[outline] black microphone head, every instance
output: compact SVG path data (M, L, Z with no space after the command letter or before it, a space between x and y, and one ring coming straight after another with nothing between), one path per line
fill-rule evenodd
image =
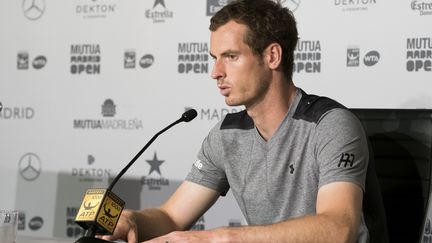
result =
M182 114L181 118L181 122L182 121L188 122L194 119L197 115L197 111L194 109L190 109L186 111Z

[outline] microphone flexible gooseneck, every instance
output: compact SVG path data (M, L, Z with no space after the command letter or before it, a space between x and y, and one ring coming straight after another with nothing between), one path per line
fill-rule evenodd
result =
M197 113L195 109L191 109L189 110L188 110L182 114L181 118L180 118L163 129L154 135L149 141L122 170L115 178L111 183L109 187L108 186L108 190L112 190L112 189L117 182L129 168L141 155L155 140L158 136L166 131L175 125L181 122L188 122L194 119L197 115Z
M163 129L154 135L149 141L121 171L114 179L110 184L107 190L111 198L116 198L118 197L111 193L112 189L118 181L132 165L141 155L154 141L158 136L166 131L175 125L181 122L188 122L194 119L197 115L197 110L191 109L184 112L180 118ZM75 243L103 243L110 242L98 238L94 238L96 234L97 228L95 221L91 221L90 223L82 223L87 228L84 233L84 236L77 240ZM115 223L112 229L112 232L115 227ZM90 207L90 204L87 206Z

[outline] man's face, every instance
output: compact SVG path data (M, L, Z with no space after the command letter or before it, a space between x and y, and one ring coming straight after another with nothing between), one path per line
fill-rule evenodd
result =
M244 41L244 37L248 26L231 21L220 27L215 31L211 33L210 44L210 53L214 59L214 66L211 75L213 79L217 80L217 85L225 99L226 104L232 106L245 105L247 108L257 104L264 96L269 86L270 70L266 65L263 58L256 56Z

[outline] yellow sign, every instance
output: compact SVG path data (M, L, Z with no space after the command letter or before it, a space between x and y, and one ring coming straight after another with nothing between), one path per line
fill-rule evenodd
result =
M97 223L103 227L105 229L111 233L113 233L116 225L119 218L124 205L124 202L123 202L113 194L112 193L108 193L105 198L103 202L102 207L97 216Z
M91 189L87 190L77 215L75 221L94 221L101 205L106 191L105 189Z

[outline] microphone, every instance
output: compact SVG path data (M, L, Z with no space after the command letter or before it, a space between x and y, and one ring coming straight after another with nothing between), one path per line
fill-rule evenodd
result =
M110 241L108 241L93 237L97 234L105 235L113 233L125 204L125 202L112 192L112 189L117 182L121 177L129 168L154 141L158 136L175 125L181 122L189 122L197 116L197 111L193 109L186 110L180 118L163 129L154 135L149 141L121 171L114 179L109 186L108 189L88 189L85 194L81 205L74 221L85 230L84 236L78 239L75 243L105 243Z
M2 110L3 106L1 102L0 103L0 113ZM186 112L185 111L185 113L186 113ZM192 119L193 119L193 118L192 117Z

